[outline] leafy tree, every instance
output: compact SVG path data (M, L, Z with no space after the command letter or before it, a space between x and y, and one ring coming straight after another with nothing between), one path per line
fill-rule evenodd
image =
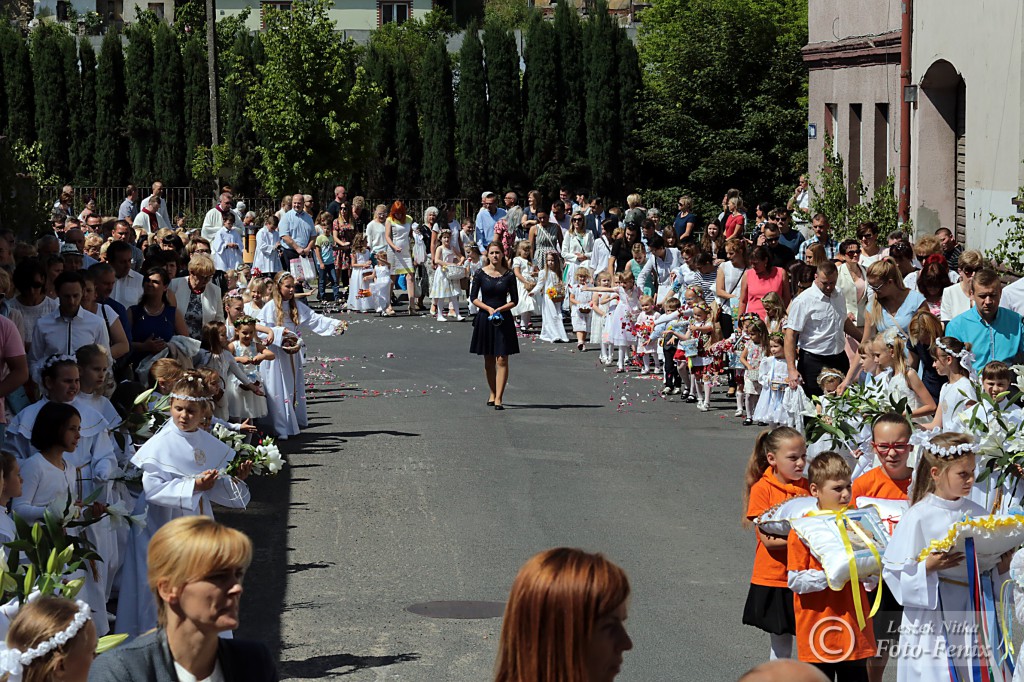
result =
M103 104L96 108L95 138L102 142L96 145L95 164L98 180L101 184L119 186L125 184L130 176L128 158L128 149L124 116L124 104L126 97L123 50L119 31L112 27L104 37L97 63L96 86L96 101Z
M87 40L81 40L78 45L80 70L81 104L79 108L81 125L74 145L80 151L75 175L79 183L91 183L97 180L95 170L97 107L97 60L91 42Z
M644 11L638 40L646 94L641 134L645 166L660 184L690 187L706 196L720 195L726 187L741 187L748 201L783 198L794 177L803 171L806 161L804 132L807 70L802 61L801 48L807 41L807 3L803 0L659 0Z
M182 110L183 84L181 53L176 37L171 28L165 22L159 22L154 31L153 60L158 67L153 70L153 120L155 127L155 155L153 166L155 176L169 186L182 184L185 173L185 142Z
M208 149L211 143L209 82L207 70L207 55L205 35L192 35L185 38L182 47L183 83L184 143L185 161L189 168L190 180L194 182L198 179L192 176L191 163L198 148ZM224 103L225 97L220 101ZM244 116L240 116L244 122Z
M35 121L37 134L40 144L40 159L45 166L59 177L67 178L69 170L69 145L71 137L71 122L64 92L69 84L65 77L68 66L65 61L65 44L73 39L64 27L55 23L42 23L31 34L32 48L32 73L35 95Z
M0 55L4 64L4 69L2 91L7 104L4 130L9 137L29 143L35 140L34 101L32 71L29 48L26 40L7 22L3 20L0 24Z
M445 198L453 196L456 184L455 141L455 117L450 58L443 37L435 40L427 47L422 64L422 77L420 81L419 106L423 144L423 192L426 197Z
M81 108L81 78L78 60L78 50L73 37L65 33L66 39L59 40L64 64L65 90L62 94L68 117L68 164L65 177L72 178L83 159L83 149L78 143L82 138L86 125Z
M312 0L293 5L290 12L265 10L266 31L259 35L267 58L249 74L235 72L233 76L249 88L245 111L256 135L261 162L256 173L272 196L281 195L286 189L311 188L348 175L367 153L372 135L370 124L375 119L380 106L378 89L368 82L364 69L357 64L358 51L353 41L342 41L328 15L329 0Z
M161 178L155 178L155 169L157 140L154 111L155 102L153 85L154 71L154 50L153 37L157 21L155 17L141 12L138 21L126 29L128 40L124 68L127 105L125 116L131 173L138 183Z
M557 70L559 77L558 87L553 91L559 106L563 146L558 155L566 175L573 176L577 183L585 181L586 158L586 138L584 133L586 100L583 80L582 25L575 7L565 0L559 0L555 10L554 28L557 39Z
M483 42L486 59L486 75L488 87L490 180L498 190L521 186L522 180L521 144L522 138L522 119L520 81L520 59L513 34L502 24L492 21L485 28Z
M475 22L465 30L463 43L459 53L459 74L456 104L456 135L457 157L460 186L472 197L479 196L489 175L488 116L487 81L483 61L483 48L479 36L479 25Z
M606 4L603 0L599 0L595 11L590 14L583 31L583 53L586 106L585 119L587 132L586 149L592 176L592 190L599 194L617 194L622 188L621 156L625 151L622 144L623 137L620 113L620 100L626 93L620 91L616 46L619 30L608 14Z
M434 9L419 18L412 18L400 24L387 23L372 32L370 36L370 46L406 62L412 71L412 76L417 82L425 75L423 71L423 59L429 46L438 40L445 40L458 30L448 13L441 9Z
M558 106L552 94L559 86L557 67L557 42L553 26L537 15L531 21L527 32L524 56L525 70L523 87L524 109L523 137L525 165L528 174L542 190L550 192L557 188L560 179L553 163L562 138L559 128L559 117Z
M529 16L529 6L526 0L488 0L484 7L484 25L496 24L510 28L522 28L527 25Z

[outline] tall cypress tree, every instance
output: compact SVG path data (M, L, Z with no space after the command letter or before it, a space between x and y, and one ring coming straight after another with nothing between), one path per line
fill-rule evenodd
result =
M479 36L479 24L473 22L465 32L459 58L460 66L456 112L457 132L457 158L460 186L474 198L479 195L489 175L488 118L487 83L483 60L483 48Z
M79 165L82 161L82 148L79 143L83 134L86 124L81 112L81 78L78 60L78 50L74 38L66 34L59 40L64 63L65 85L64 99L68 112L69 127L68 132L68 161L67 175L69 179L75 177Z
M11 29L8 22L0 22L5 25L0 27L0 95L4 94L2 84L6 82L5 74L6 70L7 50L6 43L8 39L7 35ZM0 131L6 131L8 126L8 101L6 97L0 97Z
M396 94L397 116L395 132L396 152L396 178L395 189L396 195L407 197L413 196L420 190L421 180L422 146L417 117L417 99L410 66L400 53L395 52L391 54L397 88Z
M518 187L522 181L522 117L520 83L520 60L514 37L507 27L492 21L485 29L483 42L485 51L489 110L489 152L491 171L490 180L499 191L513 187Z
M96 145L95 164L97 179L100 184L117 186L124 185L130 176L128 158L128 149L124 116L124 103L126 98L123 48L119 31L112 27L104 37L97 63L96 84L96 101L101 104L96 108L95 131L97 140L101 142Z
M254 171L259 162L256 150L256 139L250 119L244 113L248 102L246 90L238 79L233 76L239 73L255 73L257 64L262 61L262 44L257 36L241 31L234 36L228 57L221 60L226 66L221 89L220 109L221 141L229 147L231 155L236 159L237 166L232 168L228 179L240 193L256 193L258 182ZM207 100L206 109L208 113L209 104ZM207 139L209 125L207 121ZM206 78L204 70L202 78Z
M396 176L397 151L395 147L395 137L391 132L397 127L397 91L392 60L387 52L372 44L367 52L366 70L371 79L381 90L381 95L389 100L387 105L381 107L376 126L377 133L373 141L373 158L365 167L365 179L367 195L372 200L384 199L394 196Z
M145 184L156 179L154 173L156 158L156 140L154 118L155 101L153 80L154 74L153 38L154 20L144 18L127 28L128 44L126 51L124 72L127 101L125 116L131 174L136 182Z
M561 117L562 140L564 147L559 156L566 173L578 173L586 151L586 140L584 125L586 100L584 91L582 45L582 25L576 9L565 0L559 0L555 10L554 31L557 38L557 70L559 77L559 84L556 90Z
M5 133L13 139L31 142L36 140L34 114L34 93L29 45L26 40L6 21L2 21L0 28L0 51L2 51L4 64L3 94L7 103Z
M182 110L182 71L181 56L177 40L171 28L165 22L158 22L154 32L153 61L160 67L153 70L153 104L155 132L155 151L154 168L155 176L169 186L181 184L184 178L185 162L185 147Z
M639 183L640 167L638 151L640 147L638 111L638 104L642 86L642 76L637 49L623 29L617 28L616 54L618 63L619 123L622 130L622 141L621 145L622 155L622 172L623 190L628 193L636 189Z
M554 190L560 179L546 174L552 169L562 137L558 125L559 118L558 105L552 94L559 86L559 77L557 71L557 43L553 26L535 14L527 30L526 49L524 55L526 69L524 76L524 105L525 109L523 131L525 167L529 176L546 191Z
M37 137L40 143L40 160L46 169L61 179L69 178L69 144L71 137L71 124L68 105L64 98L68 84L65 76L68 66L65 61L64 41L72 39L65 28L57 23L43 23L32 31L32 72L35 94L35 120ZM74 75L77 80L77 68Z
M97 115L97 65L95 52L89 40L81 40L78 47L81 78L80 83L81 95L79 135L75 142L79 152L75 175L79 183L93 183L97 181L95 166Z
M443 37L431 41L423 57L421 68L419 108L421 118L423 143L422 185L425 196L438 199L450 198L455 190L455 119L451 63Z
M616 44L618 29L608 14L604 0L600 0L584 27L583 50L585 93L588 106L585 113L588 163L592 176L591 188L599 194L608 194L621 192L621 127L619 123L619 68L617 64Z
M194 35L185 39L182 51L183 73L183 101L184 117L185 163L189 179L194 181L191 170L197 147L209 147L211 142L210 130L209 89L207 69L205 36Z

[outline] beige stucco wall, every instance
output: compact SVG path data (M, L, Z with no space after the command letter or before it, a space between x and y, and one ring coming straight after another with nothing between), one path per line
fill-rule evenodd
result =
M1024 134L1021 115L1022 79L1022 58L1021 43L1024 38L1024 4L1016 0L919 0L914 4L913 81L920 84L930 66L945 59L961 74L966 84L966 178L967 244L973 248L989 248L995 244L1002 232L999 228L988 224L989 214L1008 215L1017 210L1011 202L1024 180L1021 161L1024 157ZM917 163L935 149L922 149L922 145L946 144L942 134L922 128L922 105L920 100L912 115L912 195L911 216L918 232L931 232L943 223L935 206L923 205L919 199L938 183L949 184L948 176L935 177L930 167Z
M832 41L851 37L877 35L900 29L900 3L894 0L809 0L809 28L808 40L810 44Z
M377 8L375 0L334 0L333 6L328 13L330 18L336 22L338 31L354 30L356 31L377 29ZM217 5L218 17L238 15L247 5L252 8L246 24L250 30L258 31L261 27L260 6L259 1L247 0L218 0ZM413 0L413 17L421 17L432 9L431 0Z
M824 143L826 127L825 104L836 104L837 117L834 129L837 149L848 164L852 157L849 131L851 104L862 104L861 143L861 176L871 192L876 171L874 148L876 129L875 104L889 104L887 172L895 173L898 168L899 131L899 69L897 65L813 70L809 76L809 96L810 108L808 122L817 126L817 138L808 140L808 163L812 179L819 173L824 157Z

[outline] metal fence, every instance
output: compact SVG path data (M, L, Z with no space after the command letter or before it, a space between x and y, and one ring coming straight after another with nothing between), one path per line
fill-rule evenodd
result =
M218 199L210 190L200 190L190 187L165 187L163 193L171 217L181 213L186 216L190 224L202 219L206 212L217 203ZM75 186L74 191L73 209L79 213L90 196L96 199L98 212L103 217L116 217L121 204L126 197L124 187L111 187ZM247 211L252 211L260 218L274 214L281 206L281 198L236 196L236 200L244 203ZM408 214L418 221L422 221L425 210L431 206L439 206L445 202L435 199L413 198L404 200ZM444 200L450 204L455 204L458 218L472 216L479 207L472 204L468 198ZM40 200L51 207L59 198L62 186L45 186L40 188ZM314 198L316 211L323 210L333 199L333 189L329 192L324 192ZM391 205L392 200L374 199L367 198L366 205L372 211L373 207L379 204ZM141 187L137 198L140 202L150 194L149 187Z

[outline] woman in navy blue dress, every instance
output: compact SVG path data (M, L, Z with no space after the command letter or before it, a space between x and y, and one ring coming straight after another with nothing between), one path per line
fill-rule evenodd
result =
M509 373L508 356L519 352L516 329L510 310L518 304L518 292L515 278L508 266L505 254L500 244L492 243L487 247L486 264L473 279L470 300L479 309L473 321L473 332L470 351L485 357L485 369L490 395L487 405L493 405L496 410L503 410L502 400ZM500 315L500 321L493 316Z

